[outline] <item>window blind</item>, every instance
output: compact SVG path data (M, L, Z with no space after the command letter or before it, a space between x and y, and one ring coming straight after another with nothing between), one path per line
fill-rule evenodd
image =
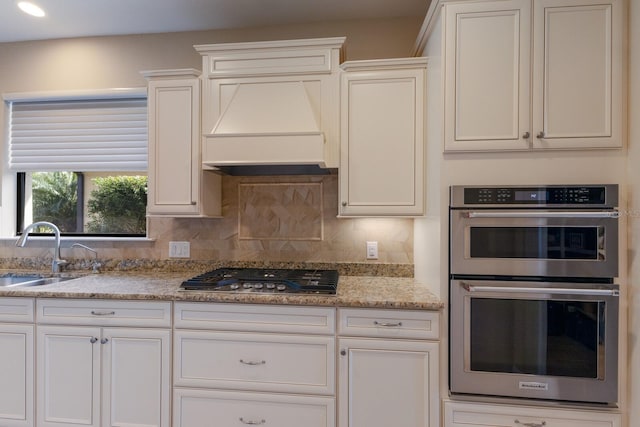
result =
M142 172L147 170L147 99L138 97L122 99L97 99L34 101L14 101L10 103L9 158L10 168L15 171L138 171Z

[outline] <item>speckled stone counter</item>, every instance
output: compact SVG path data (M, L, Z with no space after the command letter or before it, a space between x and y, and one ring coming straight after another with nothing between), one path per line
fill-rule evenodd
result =
M70 280L43 286L0 288L0 297L12 296L31 297L128 299L170 301L194 301L262 304L278 304L324 306L438 310L443 309L443 303L423 284L415 283L412 278L397 277L341 276L339 280L338 291L336 296L316 295L268 294L221 292L184 291L179 289L181 282L192 276L187 273L163 273L115 273L88 275Z

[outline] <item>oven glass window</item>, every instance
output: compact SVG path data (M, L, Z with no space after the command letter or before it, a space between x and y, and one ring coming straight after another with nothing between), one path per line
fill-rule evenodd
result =
M602 249L604 242L604 229L600 227L470 227L470 258L515 258L546 259L595 260L604 259Z
M470 352L470 369L476 371L590 378L599 378L599 364L605 362L597 357L604 352L604 318L605 302L500 299L471 298Z

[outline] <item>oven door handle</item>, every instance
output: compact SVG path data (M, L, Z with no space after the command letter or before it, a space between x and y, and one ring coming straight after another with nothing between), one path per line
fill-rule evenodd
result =
M462 214L464 217L471 218L619 218L620 214L618 211L602 211L598 212L580 211L559 211L547 212L535 211L494 212L482 212L470 211Z
M595 296L619 296L619 290L608 289L566 288L547 288L525 287L512 287L490 286L470 285L466 283L460 283L468 292L492 292L516 294L527 293L529 294L534 293L540 294L540 293L556 295L561 294Z

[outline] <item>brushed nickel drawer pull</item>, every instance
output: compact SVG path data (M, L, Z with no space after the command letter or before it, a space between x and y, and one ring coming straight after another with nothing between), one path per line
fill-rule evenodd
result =
M402 322L390 323L392 322L383 322L373 321L374 325L384 327L400 327L402 326Z
M115 315L115 311L105 312L107 311L98 311L92 310L91 313L92 315L99 316L110 316Z
M246 361L242 359L240 359L239 362L246 365L254 366L261 365L265 365L266 363L266 361L265 360L257 361Z
M523 425L521 426L528 427L542 427L546 426L546 421L542 421L539 423L532 422L528 423L526 422L522 422L517 419L515 419L514 422L516 424Z
M264 419L258 421L250 420L246 420L242 417L239 418L239 419L243 424L252 425L261 425L266 423L266 420Z

